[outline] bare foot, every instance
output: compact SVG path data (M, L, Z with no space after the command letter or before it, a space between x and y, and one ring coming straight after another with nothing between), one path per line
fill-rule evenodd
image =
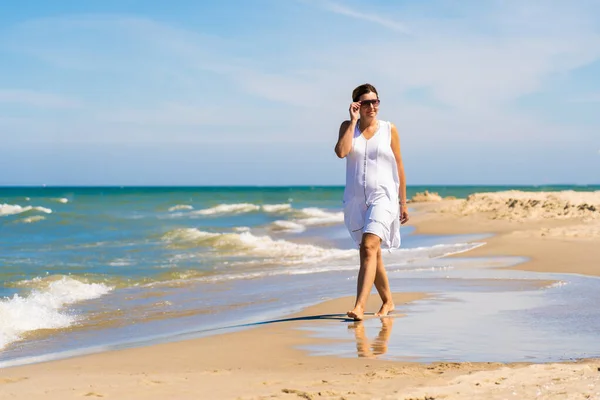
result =
M387 316L390 312L394 311L395 307L394 303L390 302L388 303L384 303L381 307L379 311L374 315L378 316Z
M347 316L351 318L355 321L359 321L363 320L364 316L364 311L362 307L358 306L356 306L352 311L348 311L347 314Z

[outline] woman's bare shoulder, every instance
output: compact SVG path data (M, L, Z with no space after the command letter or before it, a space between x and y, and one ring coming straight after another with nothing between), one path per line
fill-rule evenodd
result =
M344 120L340 125L339 132L340 130L340 134L341 134L350 126L351 122L350 120Z

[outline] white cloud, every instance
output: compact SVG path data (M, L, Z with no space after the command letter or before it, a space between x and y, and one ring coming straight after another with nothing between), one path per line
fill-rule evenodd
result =
M410 34L410 31L406 25L398 21L393 20L380 15L352 9L344 5L331 1L323 0L313 3L324 9L334 13L369 22L374 23L389 29L406 34Z

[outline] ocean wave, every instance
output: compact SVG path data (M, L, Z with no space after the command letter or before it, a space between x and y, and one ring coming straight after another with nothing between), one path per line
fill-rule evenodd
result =
M123 258L118 258L108 262L109 267L110 266L114 266L116 267L125 266L129 266L133 265L134 262L132 260Z
M0 299L0 341L0 349L4 348L11 343L20 340L25 333L41 329L56 329L68 327L75 323L79 317L65 311L66 306L85 300L97 298L111 291L112 288L102 284L87 284L71 278L64 276L57 280L39 279L39 282L45 282L26 296L22 297L16 294L10 298Z
M182 280L191 280L201 282L220 282L247 279L257 279L276 276L313 274L331 272L358 271L358 250L337 250L341 256L322 259L317 263L308 263L306 259L301 263L287 261L280 259L278 264L284 267L279 268L268 265L268 261L263 258L239 263L243 267L255 267L251 271L220 274L187 271L182 276ZM447 244L416 248L400 249L394 252L391 259L386 260L386 267L393 273L443 272L453 270L454 266L425 266L421 264L428 260L468 251L484 244L482 243L460 243L456 244ZM206 238L215 238L214 234L206 235L206 232L178 232L187 238L197 237ZM178 273L171 273L170 277L179 278ZM166 282L156 282L148 285L164 284ZM232 267L236 267L236 263L231 263ZM330 263L323 265L323 261ZM313 247L309 245L299 245Z
M208 216L230 214L240 214L261 211L261 210L267 213L279 213L287 211L291 209L291 204L276 204L258 205L250 203L235 203L233 204L220 204L213 207L192 212L191 214Z
M565 286L569 284L569 282L563 281L557 281L553 283L545 287L549 289L555 288L559 288Z
M41 221L46 219L46 217L44 216L30 216L32 217L27 217L20 220L17 222L26 223L32 223Z
M318 208L311 208L313 207L296 210L289 210L292 217L292 220L277 220L272 223L269 228L274 231L301 232L305 230L309 226L322 226L343 223L344 219L343 212L333 212Z
M260 206L254 204L248 203L240 203L238 204L222 204L206 209L195 211L191 214L208 216L211 215L234 214L246 213L260 210Z
M306 230L306 226L296 222L285 220L277 220L272 223L270 227L271 230L276 231L294 232L298 233Z
M265 212L270 213L278 213L290 211L292 208L291 204L287 203L285 204L284 204L262 205L261 207Z
M351 257L357 254L356 250L329 249L307 244L299 244L284 240L275 240L268 236L256 236L249 232L233 233L214 233L201 231L195 228L183 228L167 232L162 238L173 246L187 248L196 246L207 247L225 253L234 253L238 255L253 256L277 260L278 263L288 265L293 264L318 262L331 259Z
M51 209L39 206L25 206L5 204L0 204L0 216L16 215L19 214L31 211L37 211L49 214L53 212Z
M344 221L343 212L332 212L328 211L318 208L304 208L295 212L294 215L297 218L292 221L306 226L315 225L323 225L340 223Z
M181 210L192 210L193 208L193 206L189 205L176 205L171 207L167 210L170 212Z
M61 203L65 204L69 202L70 201L66 198L51 198L53 199L49 199L52 201Z
M298 209L294 209L290 203L272 204L265 204L261 205L252 203L230 203L226 204L220 204L213 207L187 212L181 212L173 213L177 211L193 210L192 206L184 205L177 205L168 209L171 213L168 218L179 218L189 216L193 216L216 217L261 212L272 215L281 215L284 219L278 220L272 223L269 228L275 231L300 232L304 231L308 226L328 225L342 223L344 218L342 212L334 212L319 208L313 207Z
M474 249L481 246L485 245L485 242L474 242L470 243L440 244L428 247L421 247L402 249L393 252L389 266L404 265L407 260L412 262L419 260L435 259L451 255L463 253ZM394 264L398 259L394 256L397 255L400 261L398 264Z

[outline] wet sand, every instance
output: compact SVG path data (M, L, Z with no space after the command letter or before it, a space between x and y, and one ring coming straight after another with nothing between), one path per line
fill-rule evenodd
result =
M0 371L0 399L25 399L117 398L122 399L342 399L499 399L512 398L575 399L600 398L600 360L545 364L453 363L438 363L426 364L378 360L376 356L385 340L363 341L360 324L351 327L358 350L364 357L348 358L309 355L297 348L317 342L302 329L306 323L322 319L345 322L344 312L352 307L353 297L347 297L321 303L296 315L239 332L191 340L109 352L44 363L11 368ZM410 222L415 225L418 233L454 234L475 233L495 233L494 237L485 240L487 245L468 252L469 257L513 255L529 257L531 261L512 267L526 270L600 275L600 252L590 238L522 234L588 222L576 220L519 220L490 219L486 214L463 215L436 212L445 202L410 205L416 210ZM395 298L400 315L404 305L428 295L423 293L396 293ZM379 306L375 293L366 311L375 312Z

